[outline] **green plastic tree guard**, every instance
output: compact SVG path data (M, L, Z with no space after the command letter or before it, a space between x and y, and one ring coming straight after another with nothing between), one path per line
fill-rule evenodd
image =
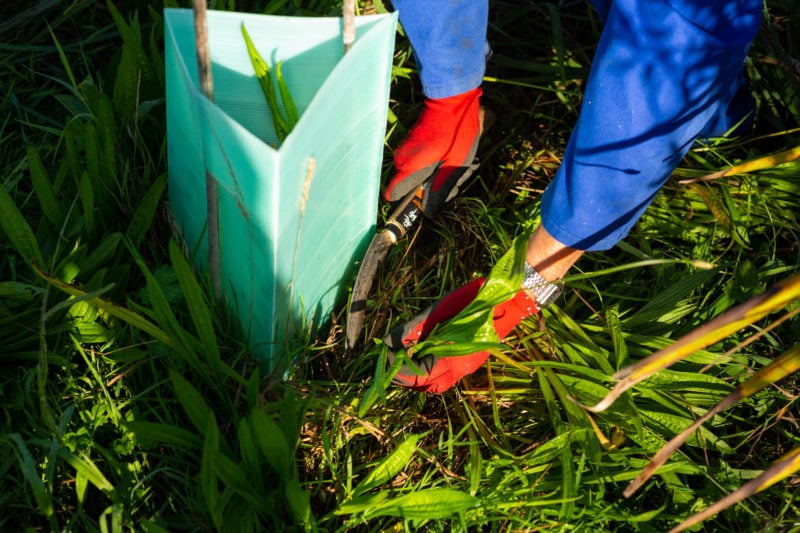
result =
M169 199L171 212L200 268L207 267L205 171L209 170L219 186L220 263L223 300L239 317L251 349L268 371L283 370L296 358L296 338L327 323L336 306L344 303L349 282L375 228L397 14L356 17L357 40L346 56L343 51L341 18L283 17L216 11L208 11L208 28L215 101L207 100L199 90L192 10L165 9ZM301 119L279 148L266 100L253 70L241 31L242 22L264 60L273 65L282 60L282 72L299 111Z

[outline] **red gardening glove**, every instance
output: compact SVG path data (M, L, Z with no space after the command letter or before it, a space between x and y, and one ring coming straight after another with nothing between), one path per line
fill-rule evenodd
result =
M480 87L455 96L439 99L426 99L422 113L406 138L395 151L395 165L397 172L388 185L384 193L386 200L393 202L399 201L429 179L422 206L423 213L429 216L435 213L444 202L448 201L457 194L458 188L475 169L474 161L481 131L479 99L482 93Z
M474 372L485 362L489 355L487 350L467 355L443 357L427 356L413 363L425 374L419 375L404 365L395 377L395 384L423 392L442 393L454 386L461 378ZM448 294L432 306L406 323L393 329L384 340L394 352L405 349L425 338L433 329L436 324L450 320L475 299L485 278L479 278ZM502 339L525 318L539 311L537 305L528 295L526 291L521 289L513 297L494 308L494 326L499 338ZM390 353L390 361L394 361L394 353Z

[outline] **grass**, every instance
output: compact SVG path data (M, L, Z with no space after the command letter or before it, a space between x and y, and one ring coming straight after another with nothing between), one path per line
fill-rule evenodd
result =
M763 389L714 416L630 499L621 494L660 447L798 341L797 301L690 355L627 391L604 412L589 413L572 400L593 406L611 389L613 373L657 351L798 271L800 191L797 161L710 181L682 182L799 145L800 91L796 1L770 1L746 70L759 105L755 130L746 136L694 148L628 238L612 251L584 256L572 274L566 296L543 315L524 322L480 371L443 396L429 396L386 386L385 346L369 342L355 354L343 351L344 303L329 328L306 335L296 352L299 363L286 381L263 375L243 344L235 320L215 304L209 280L196 276L172 238L164 208L166 178L161 5L154 2L72 2L39 2L22 12L0 7L2 118L0 122L0 336L3 340L0 380L0 529L107 531L239 530L400 531L665 531L746 483L800 444L797 373ZM490 35L495 52L485 81L485 102L498 117L482 144L480 173L448 208L389 253L373 289L364 338L381 338L389 328L425 308L443 293L488 270L536 222L539 194L553 175L576 115L599 26L587 3L548 4L492 1ZM797 475L791 475L692 528L696 531L798 531ZM387 148L398 145L422 103L408 44L398 39ZM276 14L334 14L336 2L268 2ZM262 12L264 2L218 2L210 7ZM392 173L389 148L382 179Z

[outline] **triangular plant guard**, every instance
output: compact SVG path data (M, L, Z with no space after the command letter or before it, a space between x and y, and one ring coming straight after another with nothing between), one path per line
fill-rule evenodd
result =
M354 263L361 256L375 226L397 14L356 17L357 37L349 52L344 56L341 18L282 17L215 11L206 13L216 102L204 98L198 88L192 10L165 8L169 186L170 209L197 261L204 267L207 255L204 175L207 168L219 185L219 210L222 298L239 316L251 346L268 370L274 370L292 345L298 324L322 325L344 297ZM300 114L299 123L279 146L265 99L254 73L241 31L243 22L260 53L273 64L281 61L282 71Z

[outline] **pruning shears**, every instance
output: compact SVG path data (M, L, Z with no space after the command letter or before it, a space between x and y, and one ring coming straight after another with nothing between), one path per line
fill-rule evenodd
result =
M374 236L361 263L357 277L353 287L350 304L348 310L346 329L346 346L349 350L354 347L363 327L367 304L367 298L379 265L386 255L390 247L408 233L418 222L423 215L422 203L429 180L403 198L387 220L383 229Z
M362 330L367 306L367 298L379 265L386 255L390 247L397 242L416 226L423 214L430 216L439 208L428 205L424 214L425 196L436 174L435 170L432 175L404 197L397 205L385 223L384 228L373 237L362 262L352 290L346 325L346 349L353 349ZM449 202L458 192L459 188L472 174L478 167L476 158L460 169L460 175L456 178L455 183L443 203ZM494 117L491 111L481 107L479 117L481 135L492 124Z

